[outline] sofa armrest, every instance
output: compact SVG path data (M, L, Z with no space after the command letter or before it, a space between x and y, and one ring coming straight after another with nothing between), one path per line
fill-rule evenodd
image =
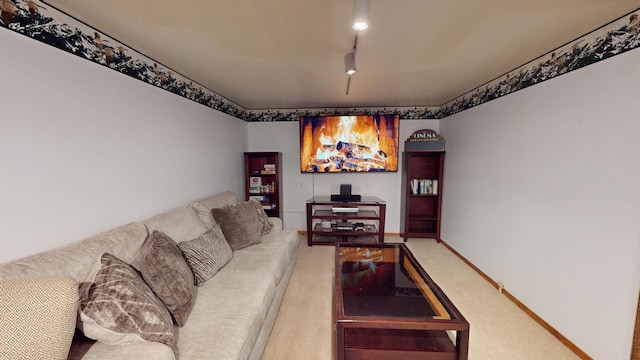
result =
M273 224L272 231L271 229L270 233L277 233L282 231L283 229L282 221L280 218L276 217L269 217L269 219L268 219L271 224Z

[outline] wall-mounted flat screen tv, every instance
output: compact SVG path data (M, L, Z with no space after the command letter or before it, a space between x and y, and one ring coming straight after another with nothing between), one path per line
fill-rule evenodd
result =
M398 115L368 115L364 116L332 116L300 117L300 158L301 172L308 173L369 172L398 172L399 122Z

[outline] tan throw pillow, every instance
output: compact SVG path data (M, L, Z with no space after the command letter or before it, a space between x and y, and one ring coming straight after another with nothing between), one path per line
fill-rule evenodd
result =
M215 208L211 210L213 218L220 226L232 250L237 250L251 245L258 244L261 240L262 225L259 220L256 209L254 204L249 201L242 203L238 203L233 205L229 205L222 208Z
M64 276L48 276L42 277L0 281L0 359L67 359L76 324L78 301L78 284L74 279Z
M144 342L158 342L173 346L176 340L173 331L173 323L171 317L164 304L160 301L134 268L130 265L108 253L104 253L100 260L100 269L96 274L94 283L90 285L87 295L81 299L80 308L81 329L87 337L111 345L121 345Z
M153 230L141 246L138 262L141 274L148 285L169 310L178 326L184 326L192 309L194 297L194 279L191 271L175 241L161 231Z
M268 216L262 207L262 205L256 200L249 200L256 208L259 222L260 220L261 226L261 235L265 235L267 234L272 230L273 224L269 222Z
M182 251L184 256L194 275L195 284L199 287L216 274L218 270L231 260L232 256L232 250L218 224L214 224L212 228L193 240L180 242L178 246Z

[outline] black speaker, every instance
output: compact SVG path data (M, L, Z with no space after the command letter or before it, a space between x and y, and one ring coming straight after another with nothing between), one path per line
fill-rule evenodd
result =
M353 195L351 192L351 184L341 184L340 187L340 194L335 194L331 195L331 201L338 201L342 202L355 201L361 201L361 196L359 195Z
M347 196L347 197L351 195L351 184L341 184L340 187L340 195L343 196Z
M331 201L347 202L352 201L357 202L361 201L361 195L346 195L334 194L330 196Z

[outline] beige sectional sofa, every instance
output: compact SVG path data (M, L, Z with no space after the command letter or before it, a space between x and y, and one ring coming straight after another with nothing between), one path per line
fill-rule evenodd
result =
M297 257L298 237L296 231L283 229L279 218L268 218L273 227L270 232L261 236L259 243L233 251L231 260L210 279L196 289L194 305L184 327L174 327L176 342L174 347L156 342L145 342L123 345L109 345L86 338L77 330L70 347L68 359L260 359L265 347L289 281ZM110 253L137 268L139 250L151 230L160 230L178 243L196 238L212 226L211 208L220 208L238 203L234 193L224 192L157 215L146 220L125 225L64 247L0 265L0 280L19 279L47 276L64 276L72 278L79 284L91 282L95 267L103 253ZM16 350L6 349L13 345L7 341L0 343L0 357ZM38 327L38 319L30 322ZM0 290L0 296L8 296Z

